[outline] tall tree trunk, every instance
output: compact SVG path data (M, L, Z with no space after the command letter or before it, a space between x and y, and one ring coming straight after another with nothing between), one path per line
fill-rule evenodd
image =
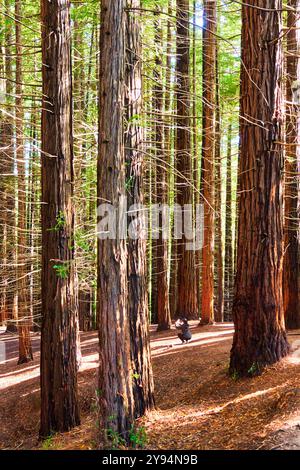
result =
M300 44L300 0L289 0L288 5L289 9L288 13L287 22L288 32L286 37L287 41L287 54L286 63L287 71L286 94L287 107L286 114L286 148L285 171L286 176L285 185L285 251L283 273L283 289L284 307L286 327L290 329L300 328L300 126L299 103L293 104L293 93L292 89L294 82L300 79L300 60L299 56Z
M27 243L30 248L30 253L29 274L27 283L27 287L29 292L28 299L29 305L30 319L36 322L39 316L40 286L39 264L38 257L36 254L37 247L39 244L39 237L37 229L40 220L39 197L39 183L40 177L39 173L40 163L40 155L36 148L37 134L37 116L34 111L31 116L31 124L30 137L31 141L30 152L28 195L27 226L28 226L27 237ZM35 109L35 99L33 99L32 104Z
M190 48L189 25L189 0L177 0L177 34L176 38L177 44L176 83L177 121L175 152L177 176L176 201L179 206L183 209L186 204L190 205L192 214L193 199L192 166L192 158L190 132L191 119L190 114ZM177 240L177 296L176 315L185 317L189 319L198 318L197 283L195 272L195 251L188 251L186 248L187 239L183 233L182 239Z
M116 433L126 440L133 420L133 392L130 348L129 321L127 309L128 296L127 287L127 252L125 240L114 237L114 239L98 239L98 314L100 347L99 388L99 401L101 441L102 446L111 438L111 432ZM102 0L101 5L100 62L100 87L99 94L100 106L99 129L98 186L98 204L110 203L114 208L118 207L120 197L125 197L125 159L123 130L124 112L123 108L125 81L125 0Z
M163 219L162 214L163 206L168 204L167 189L168 191L167 178L167 164L165 160L166 153L164 143L163 110L163 82L162 71L163 63L161 58L163 41L162 31L160 17L156 17L155 26L156 57L155 70L155 82L153 92L154 96L153 100L154 106L155 128L155 136L156 156L155 165L156 169L155 173L156 185L156 202L159 207L159 211L158 218L160 222L160 227L155 249L156 259L155 267L156 269L156 297L157 304L155 309L157 315L158 331L168 330L171 326L171 321L169 303L168 270L168 240L163 236L162 229L162 225ZM156 15L160 15L160 10L158 4L156 7Z
M54 0L50 3L46 0L42 0L41 5L42 32L43 90L42 121L42 309L41 364L41 436L46 436L55 431L67 431L80 423L77 387L78 319L78 304L76 296L74 248L74 211L72 202L74 181L73 160L72 115L72 101L69 0Z
M227 322L232 321L232 302L233 298L234 276L234 262L233 239L232 195L232 125L231 122L228 126L227 139L227 163L226 186L226 210L225 233L225 319Z
M7 214L6 201L7 197L6 192L7 168L6 143L5 135L6 131L5 115L1 109L0 116L0 323L1 325L5 323L7 316L7 302L6 298L7 296L6 287L7 287L5 266L6 264L6 218ZM5 47L2 45L5 41L7 34L6 34L0 44L0 73L4 78L6 75L6 54ZM4 16L1 21L1 28L4 28L5 21ZM7 102L7 95L6 100Z
M208 324L214 320L214 171L215 137L215 95L216 73L216 0L204 0L203 54L203 126L202 149L202 172L201 179L204 185L201 189L204 207L204 234L202 256L202 295L201 318L201 324Z
M193 42L192 40L193 50L192 56L193 64L193 82L192 89L193 95L192 99L193 105L192 107L193 111L193 125L192 123L193 131L193 173L194 195L194 220L197 214L196 209L200 202L199 183L200 183L199 179L200 173L199 168L198 141L197 99L197 59L196 40L197 18L197 0L193 0ZM196 279L197 299L198 311L201 304L201 249L197 249L195 253L195 273Z
M0 325L4 324L5 318L5 313L4 309L5 305L5 291L3 282L4 278L4 266L3 266L5 259L5 248L4 241L5 227L4 223L6 214L6 208L4 176L5 168L4 158L2 147L3 149L3 125L4 117L2 112L0 112L0 279L1 277L0 286ZM5 77L5 55L3 43L4 39L0 38L0 72L1 76ZM0 28L2 29L4 25L4 20L3 16L0 20Z
M167 37L166 52L166 64L165 87L165 127L164 131L165 149L168 159L169 168L168 179L169 190L168 195L168 203L171 208L176 198L176 188L174 184L174 167L173 144L174 115L173 108L174 105L172 85L173 79L172 65L173 45L173 33L172 18L174 6L173 5L173 0L169 0L168 5ZM176 314L177 296L177 291L176 287L177 283L177 252L176 241L173 237L169 246L169 305L171 318L174 318Z
M16 0L15 5L15 26L16 48L16 130L16 152L18 175L18 202L17 263L17 268L16 272L17 276L18 315L19 351L19 364L26 363L34 359L33 357L30 334L30 327L31 323L27 289L26 248L26 198L25 167L23 135L23 120L22 59L21 12L21 0Z
M13 81L12 58L11 50L12 44L12 26L10 6L10 2L6 0L5 5L5 9L7 16L5 23L5 75L6 81L5 85L6 99L6 114L2 122L1 145L1 181L3 190L2 194L3 200L2 206L4 212L1 220L3 233L1 239L1 260L3 272L1 279L1 294L0 305L2 313L2 318L7 322L7 331L16 332L16 315L15 302L16 290L14 282L15 278L15 247L16 243L15 216L15 186L14 163L14 145L13 110L12 104L13 98Z
M149 330L149 312L148 308L146 252L147 248L146 238L141 236L136 239L129 238L128 243L128 264L127 268L128 280L128 310L130 325L130 336L133 379L134 413L135 419L141 416L154 407L154 387L151 360ZM131 183L127 187L127 198L129 207L135 205L141 209L144 204L143 183L144 167L144 133L140 123L142 108L142 81L141 58L140 13L132 9L140 9L140 0L127 0L126 29L126 87L125 102L126 118L128 125L125 134L125 153L127 173L126 178ZM142 229L145 224L145 218L142 211L135 215L141 222L138 228Z
M163 148L162 133L162 128L161 123L158 117L162 110L162 61L161 57L162 53L162 41L163 41L161 24L160 11L156 1L154 8L154 34L155 56L155 62L153 70L152 108L152 124L151 153L153 157L150 164L151 180L151 208L154 209L159 202L158 195L158 180L157 171L160 163L159 160ZM158 323L158 258L159 232L156 227L155 231L153 220L151 220L151 282L151 314L153 323ZM159 214L157 210L153 211L153 215L155 219Z
M215 220L216 242L216 270L217 274L216 279L216 292L217 302L215 312L215 322L223 322L224 318L224 273L223 250L222 210L222 186L221 155L221 120L220 97L218 62L218 57L216 57L216 124L215 147L215 182L215 204L216 216Z
M282 146L283 117L281 84L283 59L281 34L282 0L248 0L242 7L242 57L240 127L239 226L236 283L233 307L233 316L235 331L231 354L230 371L243 376L258 374L264 366L277 362L288 353L289 348L285 331L282 286L283 241L282 180L283 151Z

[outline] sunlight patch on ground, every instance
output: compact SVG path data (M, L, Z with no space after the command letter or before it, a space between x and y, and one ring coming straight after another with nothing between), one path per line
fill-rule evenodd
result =
M24 373L28 371L36 368L37 366L35 365L31 365L33 366L29 366L20 370L16 370L14 371L1 374L0 375L0 379L4 379L6 377L17 375ZM8 362L10 361L5 361Z
M158 411L157 413L153 413L153 420L156 421L157 420L161 423L165 422L170 424L174 424L180 421L179 426L184 426L189 423L189 422L198 418L205 418L211 415L220 413L225 410L228 406L237 404L244 401L254 399L261 396L269 394L275 391L286 387L285 383L277 386L266 389L253 392L229 401L222 405L211 408L206 409L199 411L195 410L195 407L186 407L183 411L178 413L177 409L175 415L173 410L167 411Z
M20 397L26 397L38 392L40 392L40 388L35 388L37 389L29 390L31 391L20 395Z
M99 363L99 354L97 353L95 354L88 355L83 357L82 363L80 367L79 372L97 368Z
M231 337L232 333L228 333L228 336L220 338L213 337L210 339L202 339L198 336L194 335L192 341L186 344L181 344L179 338L173 338L169 341L164 342L164 346L161 346L155 342L152 342L151 346L152 348L152 356L155 357L163 355L178 353L178 351L182 351L182 350L187 348L189 349L201 346L213 344L221 342L228 341Z
M26 368L24 372L25 373L17 373L9 377L5 377L0 379L0 390L3 390L10 387L15 385L19 385L19 384L35 378L39 377L40 374L39 365L35 366L29 373Z

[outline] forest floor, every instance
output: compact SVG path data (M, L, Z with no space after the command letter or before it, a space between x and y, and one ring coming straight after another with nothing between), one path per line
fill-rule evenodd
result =
M147 449L287 449L300 449L300 331L290 332L289 339L293 351L291 355L280 363L267 369L260 377L236 380L228 375L228 363L234 325L227 324L198 327L197 322L192 322L193 340L187 345L181 345L174 328L167 332L155 333L155 326L151 327L151 341L156 392L157 409L138 424L145 428L148 441L146 445ZM18 345L17 336L1 332L0 337L0 448L5 449L96 449L97 433L96 397L97 379L98 338L96 332L81 333L83 361L79 376L79 384L82 424L69 433L55 435L42 443L38 439L40 398L39 393L39 334L33 334L34 362L17 366ZM5 352L5 362L1 362Z

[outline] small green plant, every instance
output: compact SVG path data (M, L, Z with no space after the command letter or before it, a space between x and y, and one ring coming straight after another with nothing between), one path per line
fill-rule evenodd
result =
M92 399L90 407L90 411L93 413L97 412L98 408L98 404L96 399Z
M126 189L127 191L132 189L134 180L134 177L133 176L129 176L131 177L127 178L125 186L126 186Z
M87 253L90 252L91 248L86 236L82 230L77 230L74 238L76 247Z
M97 449L97 441L95 440L91 440L90 443L89 447L91 448L89 449Z
M68 265L64 263L65 264L57 264L53 266L53 268L55 271L57 276L62 279L66 279L68 277L69 273L69 267Z
M132 116L128 119L128 121L126 122L131 123L139 123L139 122L141 118L142 117L138 114L136 114Z
M132 377L134 377L132 378L138 380L140 378L140 374L136 373L133 373Z
M231 375L231 379L236 382L237 381L239 380L239 375L238 371L234 370L235 371L232 371Z
M115 420L116 419L116 415L111 415L107 418L109 422L111 422Z
M54 435L51 435L49 436L43 440L42 445L42 449L45 450L49 450L50 448L54 448L54 444L55 445L53 441L54 437Z
M255 361L249 369L248 372L249 375L253 377L253 376L258 375L260 371L260 367L258 363L256 362Z
M146 446L147 442L147 436L146 431L144 427L134 428L136 427L132 426L129 432L129 438L131 443L134 448L143 448Z
M66 222L64 213L61 211L60 210L56 218L56 223L54 227L48 230L58 232L64 228Z
M110 441L112 450L116 450L122 447L126 447L126 443L122 436L116 431L111 428L108 428L106 432L107 433L107 437L109 440Z

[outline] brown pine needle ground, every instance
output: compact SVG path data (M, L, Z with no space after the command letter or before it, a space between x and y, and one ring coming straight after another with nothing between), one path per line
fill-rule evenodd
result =
M140 425L145 427L148 438L147 449L288 449L300 449L300 332L291 332L289 338L294 352L281 363L269 368L258 378L240 380L230 377L227 372L233 329L232 324L218 325L200 328L193 322L193 341L187 345L182 346L174 330L158 333L152 328L151 339L156 390L157 410L141 420ZM82 424L71 432L55 436L42 443L37 440L39 424L39 335L33 335L36 361L17 367L18 342L16 336L4 334L0 336L1 340L5 342L8 362L0 365L0 449L92 449L96 447L97 431L96 397L97 379L97 355L98 341L96 332L82 334L83 363L79 377L79 383Z

